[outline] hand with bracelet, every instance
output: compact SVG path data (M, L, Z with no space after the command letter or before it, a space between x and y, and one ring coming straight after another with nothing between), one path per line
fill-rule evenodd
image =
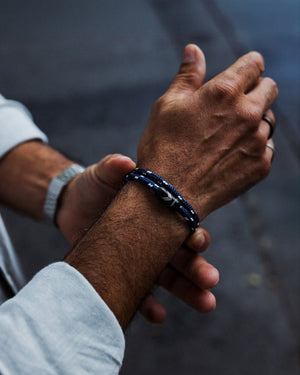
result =
M79 174L70 181L62 195L56 218L57 224L60 229L69 242L73 244L87 231L92 224L102 213L123 185L124 176L135 168L135 164L130 158L117 154L107 156L98 163L87 168L84 173ZM162 272L157 283L200 312L209 312L215 308L215 298L211 292L207 290L213 288L217 283L219 279L218 271L202 257L197 254L205 251L210 242L210 235L203 227L199 227L195 234L191 235L186 242L176 253L170 263ZM143 302L139 309L146 319L155 323L161 323L166 319L167 311L151 292Z
M205 74L205 59L200 49L193 45L188 45L184 52L182 65L171 87L154 105L149 123L138 147L138 166L156 173L173 185L194 209L202 221L211 212L240 195L267 175L270 169L273 155L273 142L269 140L271 124L263 117L267 116L272 125L275 121L270 107L277 97L278 91L275 82L269 78L261 78L264 68L264 62L260 53L252 52L242 57L227 70L203 85ZM66 260L89 280L116 316L124 330L142 300L162 270L172 258L189 233L189 228L184 219L163 205L148 188L137 182L128 182L102 216L75 247Z
M82 173L76 174L63 189L59 197L59 203L56 213L56 223L67 240L73 245L89 228L105 209L121 187L125 174L129 172L136 166L130 158L116 154L107 156L97 163L89 167ZM43 208L46 193L50 181L73 164L70 160L52 148L40 142L32 141L21 144L12 150L0 161L0 178L7 183L0 185L0 193L1 201L9 206L42 220L44 215ZM188 245L192 251L182 246L174 258L162 273L158 282L162 286L200 312L206 312L212 310L215 306L215 299L211 292L205 290L214 287L218 281L218 271L201 257L197 253L205 250L209 244L210 238L208 232L203 228L199 228L196 234L189 238ZM140 312L151 322L162 323L166 318L167 313L165 307L150 293L140 308Z

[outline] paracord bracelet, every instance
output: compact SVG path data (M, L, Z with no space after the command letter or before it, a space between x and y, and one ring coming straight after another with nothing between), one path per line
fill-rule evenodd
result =
M164 188L169 192L175 197L177 197L181 204L191 215L195 220L196 222L199 221L198 215L195 212L192 207L182 196L173 186L161 177L153 172L144 169L138 168L134 169L139 171L138 172L138 173L143 175L151 180L160 186Z
M163 201L165 205L173 209L179 213L188 223L192 232L195 232L200 224L199 218L198 216L192 207L182 196L174 187L161 177L151 171L139 168L137 168L125 176L125 180L137 181L149 187L157 195L159 199Z

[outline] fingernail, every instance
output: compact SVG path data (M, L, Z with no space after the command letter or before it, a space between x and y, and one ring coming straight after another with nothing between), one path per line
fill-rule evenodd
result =
M196 58L195 53L195 51L193 47L186 47L184 51L182 61L184 63L189 63L194 62Z
M197 234L196 239L197 247L200 249L204 246L205 242L206 241L205 236L203 232L201 232Z

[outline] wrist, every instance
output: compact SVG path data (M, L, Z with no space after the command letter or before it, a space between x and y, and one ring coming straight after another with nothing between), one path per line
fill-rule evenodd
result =
M145 169L137 167L132 171L125 176L125 181L131 181L142 184L150 191L155 194L158 199L167 207L172 210L176 212L184 218L189 227L191 232L194 233L197 229L200 224L199 218L197 214L193 208L174 187L167 181L152 171Z
M30 141L19 145L6 154L0 162L0 180L5 180L5 184L0 184L0 193L1 201L12 208L23 212L38 219L43 220L44 216L43 209L48 187L52 179L73 163L61 154L50 147L38 141Z
M126 327L141 301L152 286L160 273L189 234L189 229L184 219L166 207L152 194L145 187L129 181L102 216L82 239L66 259L67 262L76 268L88 279L114 313L123 328Z
M152 161L147 159L143 159L136 164L141 168L147 169L157 174L169 182L195 210L199 218L200 222L206 218L211 211L210 208L210 203L213 199L211 192L206 189L201 190L201 184L193 182L193 175L187 171L187 168L181 167L182 163L172 164L168 161L173 159L170 157L163 161L159 161L157 157Z

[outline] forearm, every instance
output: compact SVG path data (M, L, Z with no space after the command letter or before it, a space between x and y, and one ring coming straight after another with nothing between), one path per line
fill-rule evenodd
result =
M9 151L0 161L0 198L1 203L15 209L23 212L38 219L43 219L43 207L45 200L48 187L51 180L69 166L72 162L64 156L55 150L41 142L37 141L30 141L21 144Z
M167 208L145 187L134 183L128 183L121 191L117 197L102 216L65 260L80 271L91 283L113 312L124 330L125 329L141 301L152 286L159 274L172 257L189 233L188 225L179 215Z

